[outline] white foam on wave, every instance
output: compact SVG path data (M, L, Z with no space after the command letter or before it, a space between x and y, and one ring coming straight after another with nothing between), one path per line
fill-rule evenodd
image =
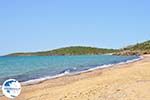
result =
M64 76L65 75L69 74L69 72L65 72L57 75L52 76L48 76L46 77L35 79L30 80L20 83L23 85L29 85L38 83L49 79L52 79Z
M23 85L30 85L39 83L43 81L56 78L68 75L74 75L87 72L99 69L111 67L115 65L120 65L129 63L138 61L144 58L142 57L144 56L141 56L135 59L129 60L128 60L124 62L120 62L115 64L110 64L99 66L92 68L91 68L87 70L80 71L76 72L71 72L67 70L63 73L57 75L44 77L42 78L34 79L26 81L21 83Z
M140 57L135 59L129 60L122 62L121 62L114 64L108 64L100 66L94 67L95 68L90 68L90 69L78 72L79 73L87 72L99 69L111 67L115 65L120 65L134 62L138 61L144 58L141 56Z
M139 56L138 58L130 60L126 60L128 61L117 63L120 64L125 64L135 62L140 60L144 58L143 56Z

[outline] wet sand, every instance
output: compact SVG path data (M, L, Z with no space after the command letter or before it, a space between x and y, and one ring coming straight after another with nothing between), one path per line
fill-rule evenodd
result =
M13 100L150 100L150 55L144 55L142 60L126 64L119 65L115 65L112 67L103 69L95 70L93 71L80 74L71 76L66 76L58 78L45 81L41 83L27 86L23 86L21 94L16 98ZM0 100L10 100L3 96L1 98L0 96Z

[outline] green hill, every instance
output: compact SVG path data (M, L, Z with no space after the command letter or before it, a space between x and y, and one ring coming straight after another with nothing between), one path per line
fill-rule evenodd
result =
M129 46L123 49L134 50L132 51L137 50L146 51L150 51L150 40L142 43L137 43L136 45L130 46Z
M102 48L88 47L80 46L76 46L61 48L53 50L47 51L35 52L19 53L14 53L6 55L7 56L44 56L59 55L91 55L102 54L106 54L110 53L116 55L135 55L150 54L150 40L142 43L136 43L138 44L128 46L124 48L118 49L106 49Z
M131 45L122 49L121 48L118 53L117 51L116 54L121 55L136 55L134 54L139 55L146 54L150 54L150 40L148 41L146 41L142 43L138 43L134 45Z
M97 48L91 47L76 46L71 46L73 47L67 47L53 50L41 52L34 52L20 53L15 53L7 55L8 56L43 56L58 55L93 55L100 54L113 53L117 51L118 50L110 49Z

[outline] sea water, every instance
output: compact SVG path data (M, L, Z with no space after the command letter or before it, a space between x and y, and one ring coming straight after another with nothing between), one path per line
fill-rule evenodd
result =
M38 81L46 79L51 78L58 76L62 76L67 74L76 73L82 72L97 68L103 68L104 66L106 67L107 65L120 63L129 61L137 59L139 59L139 57L137 56L123 56L105 55L82 55L78 56L26 56L10 57L6 56L0 57L0 84L2 84L6 79L10 79L11 78L16 79L21 82L33 82L33 80L38 80Z

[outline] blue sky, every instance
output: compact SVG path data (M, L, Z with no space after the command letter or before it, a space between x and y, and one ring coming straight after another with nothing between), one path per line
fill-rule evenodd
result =
M127 45L132 44L150 39L150 27L149 29L150 23L150 0L0 0L0 55L15 52L19 52L48 50L56 48L70 46L75 45L90 46L108 48L118 48L123 47Z

